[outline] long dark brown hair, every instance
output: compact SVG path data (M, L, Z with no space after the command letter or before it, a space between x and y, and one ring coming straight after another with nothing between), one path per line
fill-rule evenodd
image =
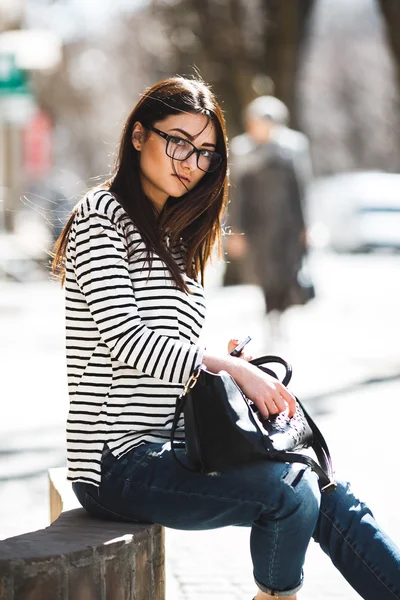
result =
M163 80L146 90L126 121L122 134L113 174L102 187L114 194L140 232L147 249L147 259L151 268L153 252L157 254L166 264L178 289L189 291L183 280L181 271L165 245L165 236L169 236L171 246L183 241L186 247L186 272L188 276L204 283L204 271L216 242L221 253L221 220L227 204L228 186L227 148L225 119L215 96L208 86L200 78L192 79L177 76ZM141 185L139 155L132 142L133 127L137 121L146 127L169 116L183 113L194 113L206 115L214 124L217 136L216 151L224 158L216 171L206 173L195 187L179 198L169 197L162 210L159 214L150 199L145 195ZM54 257L51 271L64 282L65 276L65 258L70 229L76 213L75 208L54 247Z

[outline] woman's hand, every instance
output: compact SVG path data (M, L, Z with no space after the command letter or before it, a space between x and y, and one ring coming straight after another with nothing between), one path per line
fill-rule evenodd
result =
M203 362L211 372L216 373L223 370L229 373L235 380L247 398L254 402L263 418L267 418L271 415L288 410L288 417L293 416L296 410L296 401L294 397L285 386L276 379L255 366L239 357L238 358L229 356L223 357L212 355L206 352L203 354ZM232 340L233 347L238 344Z
M235 348L239 344L239 340L235 338L231 338L229 341L228 346L228 353L230 354ZM245 354L245 350L243 350L237 358L241 358L247 361L251 361L253 358L253 356L249 354ZM247 348L247 347L248 346L244 347Z
M244 393L249 399L255 403L262 417L266 419L270 415L279 413L288 410L288 417L293 416L296 410L296 401L294 397L284 385L274 378L253 365L249 364L245 361L239 360L230 373Z

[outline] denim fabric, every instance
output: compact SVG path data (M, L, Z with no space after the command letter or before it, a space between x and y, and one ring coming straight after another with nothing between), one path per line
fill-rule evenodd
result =
M262 461L212 474L205 475L185 470L173 459L169 444L144 444L117 460L110 452L103 455L101 484L99 488L85 483L74 483L73 488L81 504L89 513L98 518L136 522L153 522L172 528L190 530L210 529L232 525L246 525L251 527L250 546L255 580L259 588L268 593L284 597L294 594L302 585L305 554L312 535L353 587L367 600L392 600L400 597L400 553L388 537L380 530L368 508L357 500L346 485L340 484L333 493L323 494L320 508L320 495L315 474L303 465L270 462ZM184 448L177 450L180 460L188 464Z
M400 600L400 549L377 524L370 509L354 495L349 484L339 484L336 492L329 494L322 494L322 499L318 524L313 536L341 573L359 594L363 598L369 600Z

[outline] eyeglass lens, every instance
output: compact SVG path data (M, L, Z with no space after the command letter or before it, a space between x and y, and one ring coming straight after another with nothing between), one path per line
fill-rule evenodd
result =
M179 138L179 142L174 139L176 138L169 138L167 146L167 154L172 158L179 161L186 160L194 152L194 148L192 144L184 140ZM205 172L215 170L221 162L221 158L218 154L208 150L206 155L197 152L197 167Z

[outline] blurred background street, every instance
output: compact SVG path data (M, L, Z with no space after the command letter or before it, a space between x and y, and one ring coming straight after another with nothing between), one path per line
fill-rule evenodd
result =
M73 206L87 190L105 180L111 171L120 128L145 86L169 75L201 73L223 104L230 141L245 131L244 108L259 96L276 96L288 107L290 129L302 132L308 141L312 168L301 202L311 278L316 297L304 305L293 305L282 313L279 335L272 337L263 291L243 265L229 233L235 208L236 182L232 187L224 249L225 262L215 262L205 283L209 306L203 341L208 350L225 353L228 338L252 336L251 354L279 353L293 364L292 390L302 399L325 433L339 477L352 480L355 491L369 503L382 526L400 543L398 422L400 417L400 285L400 57L398 0L201 0L0 0L0 518L0 540L49 525L47 469L65 465L64 425L68 407L64 341L64 303L62 287L49 277L49 253ZM250 600L254 594L246 529L229 528L210 532L167 532L167 600ZM306 562L306 583L301 598L354 600L358 597L342 579L313 542ZM230 160L233 174L241 160L233 151Z

